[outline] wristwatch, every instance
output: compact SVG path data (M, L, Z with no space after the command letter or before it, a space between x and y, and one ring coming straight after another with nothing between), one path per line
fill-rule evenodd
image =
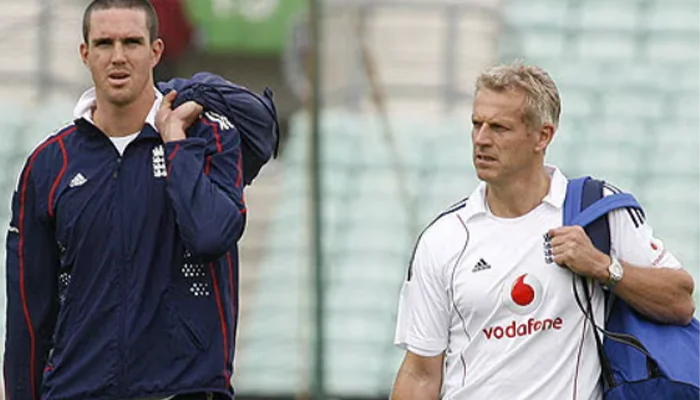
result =
M622 279L624 270L622 265L616 257L611 257L612 262L608 267L609 276L608 281L606 285L611 291L614 290L615 285Z

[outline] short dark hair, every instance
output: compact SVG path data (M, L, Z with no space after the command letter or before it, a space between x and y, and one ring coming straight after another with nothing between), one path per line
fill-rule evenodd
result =
M159 28L158 17L155 9L149 0L92 0L86 9L83 16L83 40L87 45L90 28L90 22L92 14L95 11L117 8L128 9L142 9L146 14L146 22L149 33L149 38L151 42L155 41L158 37Z

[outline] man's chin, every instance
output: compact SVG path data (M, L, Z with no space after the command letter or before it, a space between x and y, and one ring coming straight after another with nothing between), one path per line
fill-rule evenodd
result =
M486 169L476 168L476 172L477 178L481 181L488 183L492 181L496 178L496 174L491 170Z
M111 104L121 107L131 104L134 100L133 96L130 95L130 93L115 93L111 90L106 97L107 101Z

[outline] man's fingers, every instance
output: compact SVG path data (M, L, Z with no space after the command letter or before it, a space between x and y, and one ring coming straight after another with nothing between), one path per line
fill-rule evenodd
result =
M187 103L192 103L191 106L192 110L192 114L195 116L197 116L203 112L203 106L198 103L194 102L195 101L191 101Z
M561 226L563 227L554 228L550 229L547 233L551 238L555 238L555 237L567 235L567 234L572 232L575 228L576 227L570 226Z
M550 242L553 248L554 247L560 246L572 240L572 236L567 232L557 232L556 234L552 235L550 233Z
M568 244L561 244L552 248L552 255L553 259L556 263L561 265L562 259L568 259L571 250L571 246Z
M172 108L172 104L177 96L177 92L174 90L172 90L165 95L162 101L161 106L162 107Z
M182 113L183 119L191 122L195 120L203 111L203 107L197 103L193 101L188 101L177 108L182 108Z
M559 266L563 268L568 268L567 262L568 258L564 256L560 255L561 256L555 256L553 259L554 263Z
M573 241L581 243L583 238L586 236L585 232L580 227L576 226L567 226L549 230L547 234L549 237L552 244L561 243L571 241Z
M559 264L565 263L571 260L575 253L576 249L576 245L571 242L565 242L552 247L552 256L555 262Z
M555 240L560 240L562 236L563 236L565 232L562 227L558 228L555 228L548 230L546 234L546 238L547 238L552 242Z

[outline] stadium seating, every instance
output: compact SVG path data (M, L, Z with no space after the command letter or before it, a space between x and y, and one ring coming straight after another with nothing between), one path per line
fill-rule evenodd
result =
M391 168L390 147L385 144L377 116L328 111L323 118L323 175L325 257L327 261L326 275L329 383L337 393L382 394L394 374L399 354L390 347L397 296L416 231L411 231L410 224L420 225L472 187L468 133L456 117L449 121L398 116L392 120L402 161L409 169L409 192L419 202L418 216L408 216L401 200L396 177ZM259 268L255 305L242 316L246 329L241 331L235 383L238 390L247 393L261 387L268 393L278 391L283 394L290 387L300 387L303 378L298 369L308 365L310 313L310 272L305 251L308 238L308 215L303 202L309 181L304 172L309 155L307 146L308 132L307 116L299 114L293 121L290 134L294 139L288 148L283 162L284 186L281 191L290 195L286 201L279 204L267 247L269 252ZM280 327L285 327L280 334L273 333ZM265 374L263 387L258 379ZM441 122L444 128L436 131Z

